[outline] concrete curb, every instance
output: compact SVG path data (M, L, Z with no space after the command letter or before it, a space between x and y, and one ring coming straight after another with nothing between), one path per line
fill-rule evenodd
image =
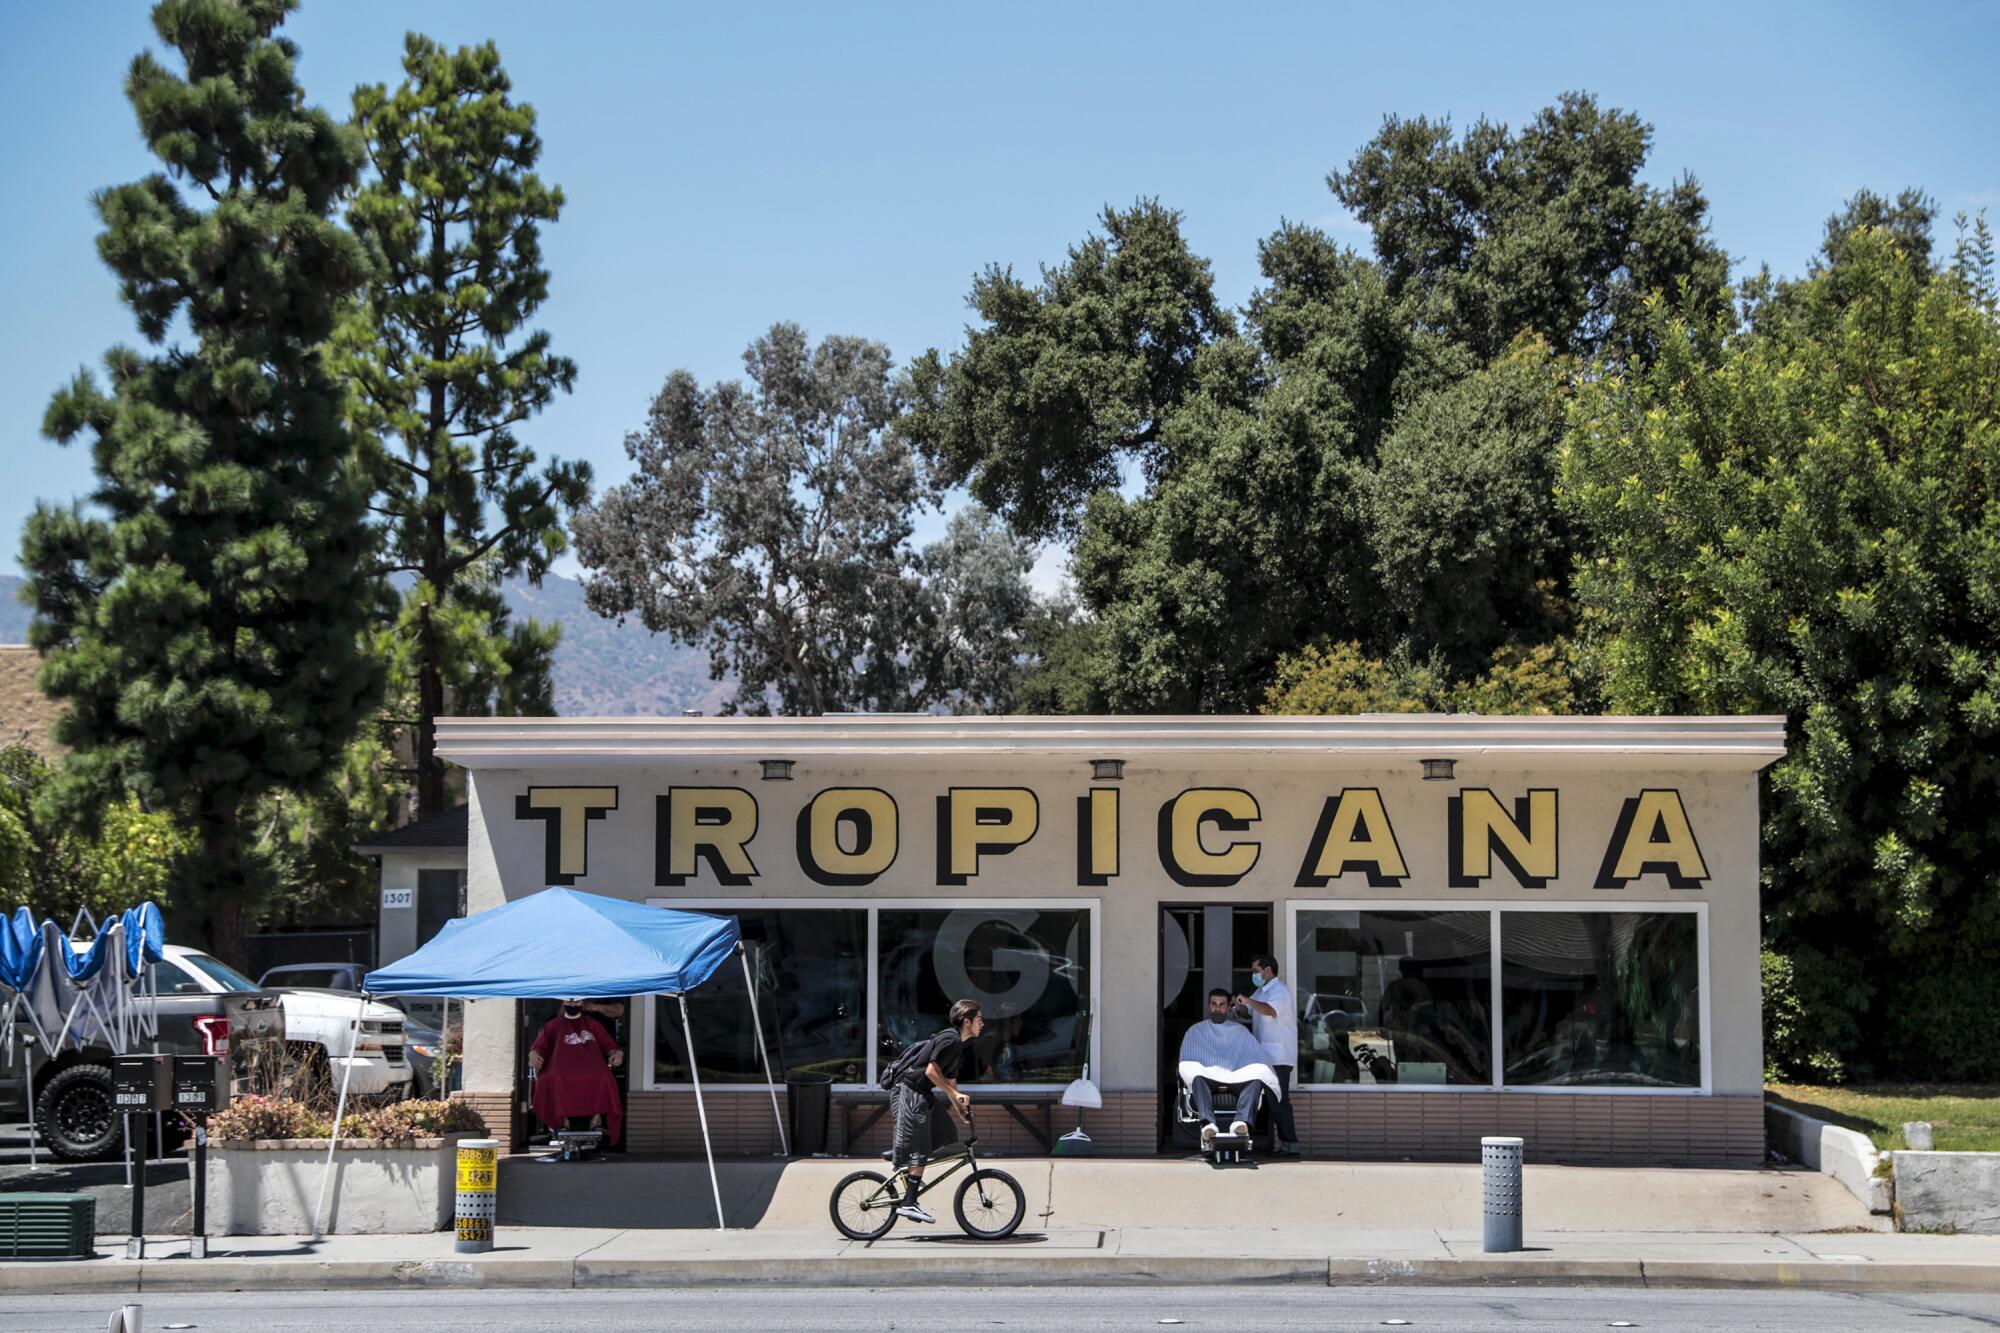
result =
M1569 1259L1542 1255L1466 1257L1461 1259L1281 1258L1092 1254L1074 1256L984 1257L960 1252L932 1256L851 1254L835 1257L610 1260L556 1259L376 1261L158 1260L0 1265L0 1295L223 1291L439 1288L556 1289L761 1285L802 1286L916 1286L944 1281L1042 1286L1084 1283L1133 1286L1309 1283L1336 1286L1618 1286L1692 1288L1752 1287L1827 1290L1907 1290L2000 1294L2000 1264L1896 1262L1737 1262L1706 1260Z
M1600 1260L1475 1258L1444 1260L1329 1260L1330 1285L1469 1286L1632 1286L1654 1288L1722 1288L1743 1287L1823 1290L1914 1290L1967 1293L2000 1293L2000 1265L1884 1262L1736 1262L1701 1260Z

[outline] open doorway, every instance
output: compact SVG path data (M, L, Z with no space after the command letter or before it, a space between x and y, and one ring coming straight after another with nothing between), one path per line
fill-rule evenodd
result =
M549 1134L531 1108L533 1084L527 1067L527 1052L544 1025L560 1013L560 999L524 999L516 1002L516 1093L512 1113L515 1144L541 1146ZM647 996L590 1000L597 1008L585 1011L605 1027L627 1058L612 1072L621 1104L629 1104L630 1073L640 1055L631 1049L631 1036L635 1029L634 998L643 1003ZM619 1143L603 1145L606 1152L621 1153L626 1151L623 1135Z
M1192 1149L1194 1135L1180 1133L1175 1117L1180 1043L1189 1026L1203 1020L1208 991L1219 987L1233 994L1249 990L1249 960L1258 954L1273 952L1273 907L1267 904L1163 904L1160 910L1159 937L1160 1019L1158 1033L1158 1150L1164 1152Z

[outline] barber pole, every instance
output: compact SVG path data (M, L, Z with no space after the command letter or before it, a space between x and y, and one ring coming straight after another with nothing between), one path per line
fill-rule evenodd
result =
M493 1139L466 1139L458 1143L455 1224L456 1253L484 1253L494 1249L493 1227L495 1214L498 1140Z

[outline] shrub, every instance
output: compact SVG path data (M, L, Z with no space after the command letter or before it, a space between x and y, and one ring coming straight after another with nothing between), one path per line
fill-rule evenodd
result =
M416 1139L465 1132L484 1135L486 1127L478 1113L467 1103L437 1100L409 1100L368 1109L348 1115L342 1122L342 1137L376 1139L394 1143L407 1143Z
M1840 1085L1851 1072L1836 1052L1853 1048L1856 1042L1851 1005L1841 1003L1859 994L1865 1002L1866 989L1844 960L1832 960L1807 947L1788 955L1767 949L1761 954L1766 1081Z
M285 1139L326 1137L331 1131L330 1119L298 1100L252 1094L238 1098L227 1108L212 1115L209 1120L210 1137L219 1140Z

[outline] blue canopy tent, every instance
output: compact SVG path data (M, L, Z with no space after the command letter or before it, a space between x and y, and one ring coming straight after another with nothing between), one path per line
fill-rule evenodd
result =
M783 1149L788 1151L757 1007L756 990L735 917L660 908L556 886L451 923L426 945L395 963L365 975L363 994L462 998L605 998L655 994L679 1000L719 1228L723 1215L685 994L712 977L733 952L742 963L753 1025ZM344 1076L315 1222L318 1227L348 1087Z

